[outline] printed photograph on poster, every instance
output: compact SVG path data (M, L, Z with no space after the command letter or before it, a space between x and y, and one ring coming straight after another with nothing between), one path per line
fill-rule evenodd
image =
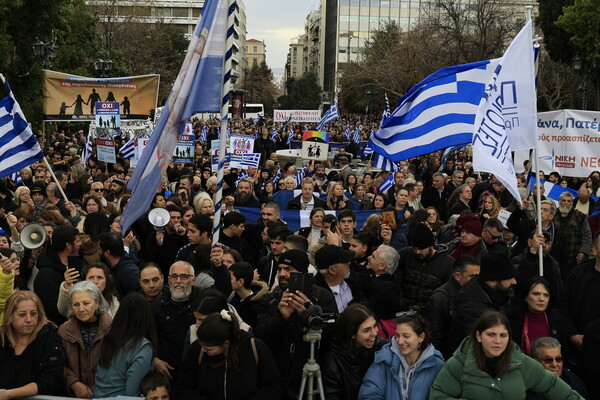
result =
M218 165L219 152L220 144L220 140L216 139L211 141L211 162L212 172L216 172L219 170ZM225 160L224 169L227 170L231 168L230 163L230 155L228 151L229 147L230 146L226 145L225 150Z
M60 120L64 121L79 120L91 121L95 119L96 102L120 102L120 113L124 119L147 119L150 115L150 110L156 109L159 79L159 75L149 75L125 77L103 78L93 78L67 74L54 71L43 70L44 83L43 88L43 119L48 120Z
M243 169L248 168L243 166L243 155L253 152L254 146L254 136L232 134L230 137L230 144L229 148L231 168L241 168Z
M173 162L185 164L194 162L194 135L190 135L182 134L173 155Z
M111 163L116 163L116 153L114 137L120 135L119 102L95 102L96 114L95 122L96 130L96 140L98 161L101 161Z
M327 143L323 143L314 141L303 141L302 144L301 154L301 158L305 159L316 160L327 160L328 150L329 146Z

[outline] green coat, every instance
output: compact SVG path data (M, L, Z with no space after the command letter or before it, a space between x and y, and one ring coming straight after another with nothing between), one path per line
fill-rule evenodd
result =
M526 398L526 391L530 390L534 392L541 393L549 400L573 400L583 399L564 382L556 376L543 368L541 364L522 353L516 344L508 344L514 346L512 359L507 370L501 376L494 378L478 368L476 364L470 337L464 339L454 354L440 371L431 388L429 400L447 399L488 400L520 400Z

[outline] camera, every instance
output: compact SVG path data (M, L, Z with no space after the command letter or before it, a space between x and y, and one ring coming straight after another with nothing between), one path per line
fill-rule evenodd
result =
M321 307L311 303L306 312L300 314L300 324L304 331L313 330L317 331L322 329L324 325L331 324L331 325L335 324L336 319L337 315L334 313L324 313Z

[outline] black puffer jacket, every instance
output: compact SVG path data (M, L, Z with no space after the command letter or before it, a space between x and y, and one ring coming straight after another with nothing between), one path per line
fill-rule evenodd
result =
M358 398L359 390L366 372L374 360L375 352L379 350L386 342L383 338L377 337L375 344L371 349L364 348L347 350L343 348L337 340L334 340L331 350L327 355L323 363L323 382L325 394L325 398L329 400L354 400Z
M456 316L455 297L461 288L458 282L452 277L444 284L438 288L432 293L427 302L423 314L425 319L429 322L432 342L436 348L444 355L445 359L449 359L453 355L448 349L448 342L449 330Z
M423 307L435 289L439 287L448 280L452 272L454 260L447 252L445 246L439 245L435 247L436 252L432 257L427 260L422 260L418 258L412 247L404 249L400 254L400 262L394 276L397 281L401 282L402 288L403 302L406 307L415 306Z

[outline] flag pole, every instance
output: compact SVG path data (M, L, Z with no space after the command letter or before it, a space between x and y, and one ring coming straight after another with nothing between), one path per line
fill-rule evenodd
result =
M61 194L65 201L65 203L69 201L59 182L52 169L46 157L44 155L43 159L49 171Z
M541 207L541 182L539 176L539 172L537 150L537 146L533 150L534 162L535 168L537 188L536 189L536 201L537 223L537 233L542 234ZM539 263L539 276L543 277L543 244L540 244L538 251ZM532 15L533 5L525 5L526 22L532 20ZM537 58L535 63L536 72L537 76ZM533 37L532 39L532 45L533 43ZM532 32L533 34L533 27Z
M219 139L219 150L217 180L217 192L215 198L215 211L212 242L213 246L219 241L219 236L221 221L221 209L222 203L224 167L225 162L227 127L228 121L229 95L231 84L232 50L233 44L234 22L234 12L236 8L236 0L229 0L226 30L226 42L224 51L225 55L223 65L223 82L221 96L222 101L221 106L221 123Z

